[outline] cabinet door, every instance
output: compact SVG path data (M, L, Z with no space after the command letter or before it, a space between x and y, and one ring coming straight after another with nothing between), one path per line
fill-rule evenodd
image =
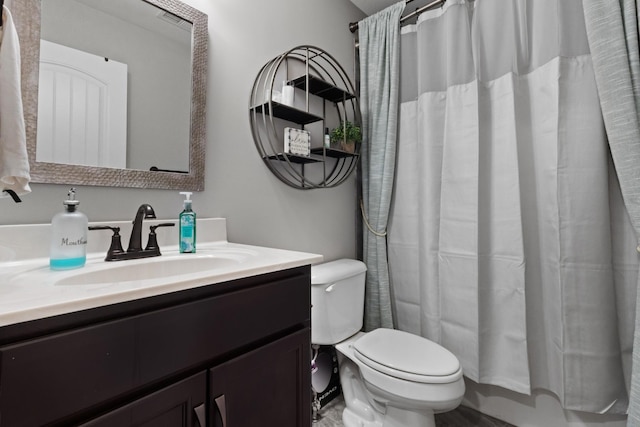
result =
M267 426L290 427L311 427L311 416L310 397L311 393L310 374L310 329L305 329L269 344L214 368L210 369L210 419L212 427L246 427Z
M82 425L82 427L166 427L205 427L206 372L202 372L193 376L169 386L100 417Z

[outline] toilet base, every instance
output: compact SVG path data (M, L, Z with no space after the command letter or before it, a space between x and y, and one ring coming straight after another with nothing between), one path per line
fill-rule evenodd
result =
M422 408L418 411L394 407L389 401L381 402L376 401L366 390L356 364L343 354L338 353L340 376L346 406L342 415L344 427L435 427L435 420L433 411ZM385 394L380 390L378 394Z
M376 420L364 420L349 408L345 408L342 414L342 419L344 427L383 427L382 421Z
M406 427L410 426L423 427L436 427L434 414L424 414L402 410L388 406L386 416L383 421L379 420L367 421L360 417L349 408L345 408L342 417L343 423L345 427Z

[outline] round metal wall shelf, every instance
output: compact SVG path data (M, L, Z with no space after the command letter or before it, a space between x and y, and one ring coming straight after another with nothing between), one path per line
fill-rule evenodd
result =
M294 188L307 189L335 187L345 181L356 168L359 159L360 143L355 144L352 152L341 148L340 144L327 147L323 143L326 130L345 125L348 121L361 127L361 114L354 86L344 70L330 54L314 46L298 46L273 59L263 66L254 83L250 97L249 110L252 133L257 150L267 166L281 181ZM291 128L301 130L305 137L304 143L310 147L302 153L294 154L295 150L286 150L285 135ZM293 100L284 96L285 86L291 86L285 91L294 93Z

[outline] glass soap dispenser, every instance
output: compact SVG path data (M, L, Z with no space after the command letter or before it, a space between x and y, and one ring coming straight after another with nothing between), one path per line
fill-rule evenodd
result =
M75 199L75 189L71 188L68 193L68 199L63 202L64 207L64 211L58 213L52 218L51 229L52 232L50 250L50 268L53 270L64 270L84 267L86 260L86 248L87 240L88 220L86 215L77 209L79 201Z

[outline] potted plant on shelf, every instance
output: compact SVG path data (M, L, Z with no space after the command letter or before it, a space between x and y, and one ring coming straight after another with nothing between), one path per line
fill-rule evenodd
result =
M362 136L360 127L349 121L347 121L332 130L330 136L331 142L335 145L340 144L341 150L351 153L355 153L355 146L361 142Z

